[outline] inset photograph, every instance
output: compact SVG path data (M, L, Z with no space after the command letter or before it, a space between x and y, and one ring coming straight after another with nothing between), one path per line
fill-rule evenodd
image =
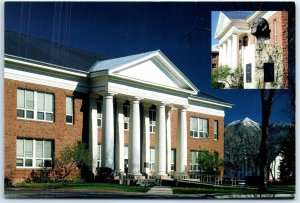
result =
M211 40L212 88L219 89L288 89L288 11L212 11L211 15L212 19Z

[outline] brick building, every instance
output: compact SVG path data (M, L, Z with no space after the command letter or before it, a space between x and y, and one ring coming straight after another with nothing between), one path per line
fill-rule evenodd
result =
M218 49L216 45L215 45L211 47L211 67L213 73L215 71L219 64L219 53Z
M86 142L93 157L92 171L101 166L128 172L134 176L144 175L155 172L160 177L176 176L180 178L186 171L193 171L197 170L196 156L203 151L215 152L224 160L224 109L233 106L220 99L199 91L160 50L114 59L106 59L102 56L27 36L9 31L5 31L5 63L4 74L5 88L5 178L15 181L21 181L29 177L32 170L43 167L52 168L54 159L65 146L74 144L78 141ZM224 169L220 169L222 175Z
M219 40L218 48L219 50L219 65L227 65L234 70L238 69L244 73L244 88L255 89L262 88L258 85L264 83L264 87L269 88L288 88L288 12L286 11L222 11L219 15L216 32L215 33L215 38ZM270 31L270 38L266 43L276 49L275 53L272 53L273 60L280 57L278 64L278 68L270 71L273 73L259 72L257 69L256 61L259 55L255 55L257 50L256 48L257 42L256 38L250 32L250 27L253 21L261 17L268 21ZM261 81L258 81L258 74L263 75ZM266 75L271 75L273 79L269 80ZM267 52L271 52L269 49Z

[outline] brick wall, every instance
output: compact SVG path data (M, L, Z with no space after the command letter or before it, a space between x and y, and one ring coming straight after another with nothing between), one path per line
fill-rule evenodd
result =
M188 135L187 142L187 165L189 169L190 159L190 151L193 150L201 151L218 152L219 156L220 159L224 160L224 119L223 117L215 116L204 114L192 112L187 112L187 137ZM208 126L209 132L208 139L206 139L194 138L190 136L190 118L193 117L208 119ZM171 142L171 147L172 149L176 149L177 144L178 124L178 111L179 110L175 109L171 111L171 131L172 135ZM214 120L218 121L219 133L219 138L218 140L214 140ZM221 174L222 176L224 172L224 171L223 167L221 170L220 168Z
M5 177L14 181L23 180L30 177L31 169L16 169L16 141L17 137L20 137L34 139L48 139L53 140L54 150L54 156L58 156L61 150L67 145L73 145L78 141L88 139L88 125L85 125L84 120L88 120L88 106L85 102L89 103L88 95L63 89L28 83L13 80L5 79L4 89L5 99L4 97L5 109L4 115L5 117L5 134L4 132L5 140ZM54 94L54 123L33 120L17 119L17 88L22 88L36 91L40 91ZM66 96L74 96L74 125L66 124Z

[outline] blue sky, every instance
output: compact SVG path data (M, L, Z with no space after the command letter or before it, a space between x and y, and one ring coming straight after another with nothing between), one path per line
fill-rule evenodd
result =
M214 38L217 24L218 19L220 11L212 11L211 14L211 31L212 29L211 36L211 43L212 45L216 45L218 44L218 40L217 40Z
M211 11L228 10L258 10L259 3L240 3L236 2L226 3L201 3L188 2L164 3L160 2L142 3L123 3L119 2L99 3L63 3L59 2L53 3L11 3L5 2L5 29L56 42L84 50L98 53L110 57L120 57L160 49L200 90L218 97L235 105L232 109L226 110L225 123L230 123L231 121L248 117L256 121L261 122L260 90L215 90L211 89L210 79L211 75L210 70L211 65L210 56L212 34L211 27ZM289 121L290 117L284 112L289 106L289 94L288 90L277 91L270 122L281 121ZM271 10L291 9L290 4L282 3L265 3L264 8ZM212 22L217 20L215 15Z

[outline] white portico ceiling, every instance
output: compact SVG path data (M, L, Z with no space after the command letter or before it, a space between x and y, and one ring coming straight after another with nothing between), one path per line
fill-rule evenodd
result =
M153 51L140 54L123 57L109 60L101 61L98 62L91 68L90 73L95 74L103 72L109 75L121 78L128 80L140 82L147 84L151 84L163 87L179 89L186 90L194 93L192 94L197 94L198 90L184 75L173 63L169 61L165 55L159 50L155 50L157 51Z
M247 19L252 16L250 15L254 12L250 11L223 11L221 12L220 12L216 29L215 36L216 39L220 40L220 44L221 43L234 33L236 34L248 32L250 28L249 21L248 23Z

